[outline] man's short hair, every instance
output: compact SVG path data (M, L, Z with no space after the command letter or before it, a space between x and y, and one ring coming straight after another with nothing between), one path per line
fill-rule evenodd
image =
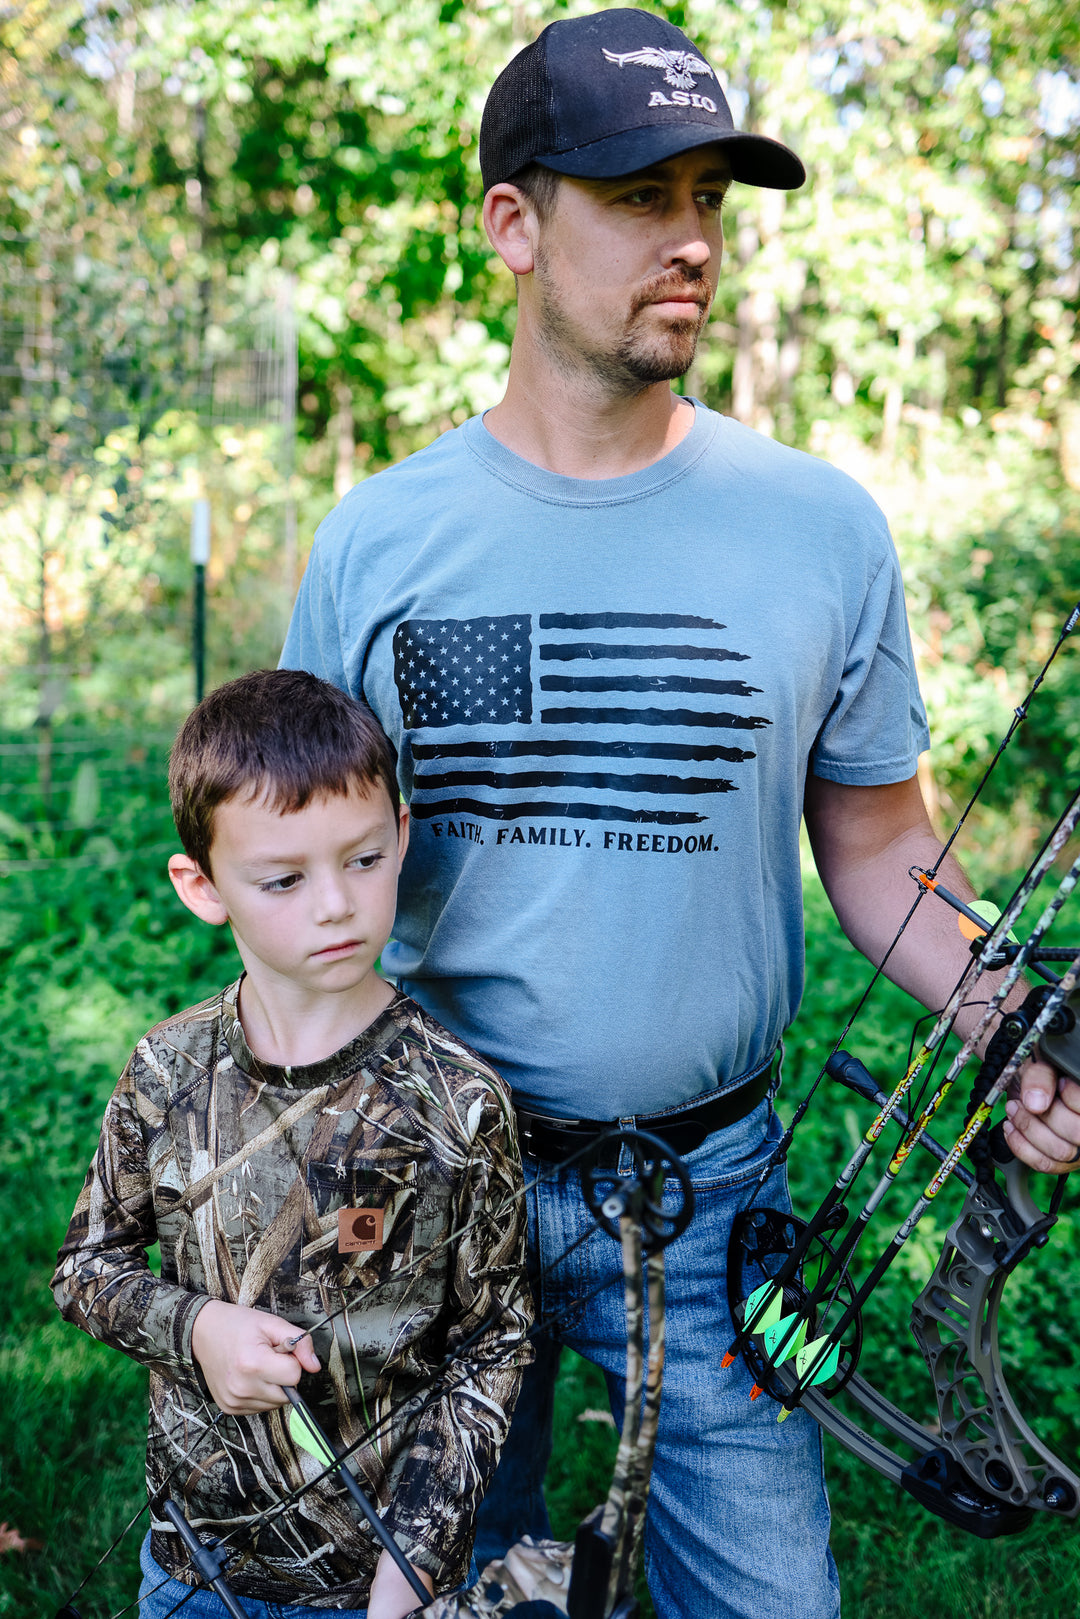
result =
M395 751L382 728L366 705L306 671L281 669L256 671L226 684L209 694L183 722L169 758L169 788L173 816L184 850L209 876L214 814L219 805L238 796L261 797L279 813L296 813L314 797L342 795L355 788L384 786L396 813L399 801Z
M514 185L532 202L541 225L545 223L553 212L556 204L561 176L553 170L534 162L526 165L510 177L509 183Z

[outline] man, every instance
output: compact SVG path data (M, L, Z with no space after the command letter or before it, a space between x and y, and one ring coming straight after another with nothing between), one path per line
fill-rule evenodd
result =
M892 542L874 502L842 474L674 395L668 383L689 369L720 270L722 200L732 181L791 189L805 178L799 159L777 142L737 132L711 67L677 28L645 12L617 10L551 24L498 78L480 131L485 223L492 245L517 278L518 320L505 398L496 408L350 493L319 531L283 657L364 695L399 747L399 773L415 827L387 966L426 1008L484 1052L515 1088L528 1178L544 1173L529 1207L538 1310L560 1315L560 1337L603 1366L617 1412L625 1347L617 1246L588 1233L577 1173L561 1161L613 1119L636 1118L686 1153L699 1212L668 1254L668 1356L646 1544L649 1583L660 1619L827 1619L839 1609L816 1427L801 1411L780 1427L741 1369L718 1370L732 1330L723 1299L729 1226L778 1137L771 1107L780 1038L797 1009L804 971L797 832L804 813L822 878L847 934L878 960L912 897L908 868L937 854L913 773L926 739ZM554 1357L540 1357L491 1495L478 1555L545 1524L540 1487L548 1449ZM1033 1065L1011 1126L1014 1149L1037 1169L1067 1169L1080 1139L1080 1089ZM941 1005L965 957L945 907L923 906L890 960L890 974L927 1004ZM777 1169L764 1201L786 1195Z

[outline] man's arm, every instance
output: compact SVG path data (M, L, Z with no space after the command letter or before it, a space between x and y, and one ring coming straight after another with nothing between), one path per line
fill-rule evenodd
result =
M930 868L942 848L932 831L916 777L884 787L843 786L812 775L807 777L804 814L817 869L846 936L876 965L880 963L915 895L909 867ZM1080 1085L1033 1060L1021 1074L1020 1098L1008 1103L1007 1139L1015 1155L1036 1170L1059 1175L1076 1167L1080 1157ZM930 1009L942 1007L970 956L951 909L927 899L919 907L889 959L886 975ZM943 882L962 898L975 897L958 864L949 856L940 868ZM975 1025L983 1007L963 1007L957 1019L957 1030L964 1035ZM986 974L980 981L979 1001L990 995L1002 976ZM1007 1004L1018 1004L1025 991L1018 985Z

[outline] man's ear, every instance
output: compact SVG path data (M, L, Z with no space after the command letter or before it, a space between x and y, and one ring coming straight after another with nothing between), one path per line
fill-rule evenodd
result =
M211 880L190 856L179 853L169 857L168 872L175 890L182 903L194 914L202 920L213 925L223 925L228 919L227 910Z
M408 846L410 827L410 811L408 805L400 804L399 810L398 848L399 852L399 872Z
M515 276L532 273L535 265L535 252L539 224L534 203L514 185L505 182L493 186L485 195L483 207L483 223L491 245Z

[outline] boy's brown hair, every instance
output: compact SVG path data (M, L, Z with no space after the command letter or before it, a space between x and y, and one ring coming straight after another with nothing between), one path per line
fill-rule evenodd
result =
M168 778L173 817L185 852L209 877L214 814L220 804L239 795L262 797L279 813L297 813L314 797L345 794L353 787L385 787L396 815L400 799L393 746L367 706L308 672L282 669L256 671L226 684L209 694L183 723L171 752Z

